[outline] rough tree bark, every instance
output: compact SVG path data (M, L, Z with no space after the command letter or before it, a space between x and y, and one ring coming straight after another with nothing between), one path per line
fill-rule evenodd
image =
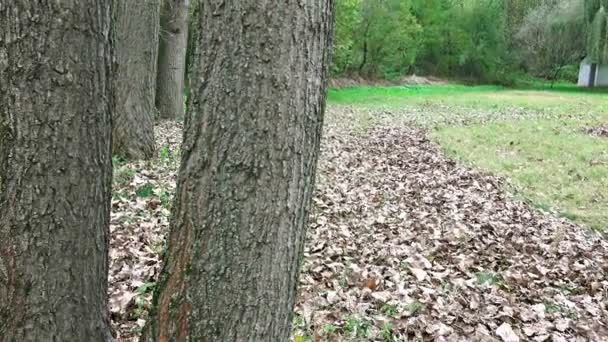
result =
M214 0L202 0L199 9L192 82L175 206L168 248L144 341L244 341L288 341L310 198L312 193L323 118L328 62L330 49L334 2L330 0L274 1L247 0L219 2Z
M113 116L113 153L132 159L147 159L152 157L155 151L154 134L154 121L156 114L155 97L158 45L159 23L160 0L140 0L136 1L114 0L113 16L114 20L115 60L114 71L114 86L115 106Z
M0 341L111 341L107 299L108 246L111 182L111 81L110 0L48 1L0 0L0 131Z
M158 65L158 69L156 85L156 107L159 111L160 117L168 119L183 118L184 114L184 102L183 93L187 45L188 39L188 6L189 0L164 0L161 8Z

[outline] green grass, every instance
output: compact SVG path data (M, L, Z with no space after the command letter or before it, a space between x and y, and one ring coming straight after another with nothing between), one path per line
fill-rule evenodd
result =
M591 105L601 102L605 104L608 93L605 89L582 89L570 84L558 83L552 89L548 83L535 83L513 88L489 85L476 86L456 85L426 85L382 87L351 87L339 89L329 89L328 94L328 103L335 105L354 105L368 107L393 107L419 105L433 105L440 104L489 109L500 109L506 106L527 108L535 110L553 110L563 113L574 110L578 104L585 103Z
M509 178L515 186L518 193L542 211L552 211L563 217L588 224L592 228L608 230L608 139L590 136L580 132L580 124L574 120L529 120L531 121L507 122L457 127L445 127L435 131L434 136L447 154L452 157Z
M329 91L328 98L330 106L350 106L357 115L350 116L353 125L391 124L396 125L414 123L432 129L432 135L447 155L469 165L508 178L513 186L509 189L538 209L608 232L608 139L590 136L581 131L586 127L608 123L608 93L604 90L582 90L571 85L558 84L553 90L543 85L536 84L525 88L512 89L493 86L478 86L470 87L459 85L404 87L357 87ZM390 113L388 121L373 120L379 113Z
M501 89L499 86L476 86L454 85L423 85L419 86L404 86L382 87L351 87L339 89L328 89L328 102L334 104L354 104L375 105L398 104L424 101L426 99L441 96L447 96L460 95L464 93L494 91Z

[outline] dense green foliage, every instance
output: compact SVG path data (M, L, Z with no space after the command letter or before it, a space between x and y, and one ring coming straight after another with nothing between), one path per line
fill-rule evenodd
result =
M569 78L576 78L578 66L571 67L564 70L564 66L575 62L585 55L585 41L580 38L585 36L584 13L583 2L578 0L562 1L555 4L547 3L539 5L527 13L515 35L515 39L520 48L518 52L527 62L528 71L535 75L547 78L555 78L561 72Z
M587 50L593 62L603 64L608 63L608 23L606 11L608 6L608 1L604 0L585 0L585 18L589 33L587 37Z
M584 54L585 41L579 38L585 34L584 17L588 17L589 6L583 8L581 0L337 0L337 11L334 62L332 69L334 76L360 76L368 78L396 79L408 74L440 76L486 82L508 83L519 73L527 72L540 77L555 78L564 65L575 65ZM606 27L604 20L603 27L604 32Z

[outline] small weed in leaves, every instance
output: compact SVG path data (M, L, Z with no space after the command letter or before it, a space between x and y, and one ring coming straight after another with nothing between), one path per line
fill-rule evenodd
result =
M159 156L160 160L164 162L167 161L168 158L170 153L169 152L168 148L165 146L163 146L159 151Z
M499 283L503 280L500 276L493 273L480 272L476 274L477 280L477 282L481 285L483 285L487 283L492 285L493 284L497 284Z
M395 305L385 304L381 307L380 311L384 313L386 315L390 317L394 317L398 312L397 308Z
M332 334L336 332L337 331L337 327L335 325L331 324L325 324L323 327L323 331L327 334Z
M370 322L366 320L357 318L352 316L347 318L344 327L344 331L356 337L368 337L368 331L370 327Z
M143 198L152 196L154 193L153 189L151 184L147 183L142 185L136 189L136 196L139 197Z
M385 323L384 323L380 331L380 338L381 336L383 342L392 342L396 341L395 337L393 335L393 327L391 323L387 322Z
M417 301L415 301L411 303L406 305L405 308L411 315L416 315L420 313L424 310L426 306L422 303Z

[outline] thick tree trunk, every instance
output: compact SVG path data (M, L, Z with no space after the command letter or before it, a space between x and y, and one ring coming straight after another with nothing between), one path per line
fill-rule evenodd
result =
M159 49L158 62L158 70L156 86L156 107L160 113L160 117L168 119L183 118L184 114L184 100L183 93L187 45L188 39L188 0L164 0L161 10Z
M156 74L157 66L159 23L160 0L140 0L134 1L114 0L114 24L115 56L114 85L115 106L113 116L113 152L128 158L139 159L147 159L152 157L155 151L154 138L154 121L156 113L155 102Z
M107 303L108 244L111 186L111 81L110 0L50 1L0 0L0 130L0 341L111 341Z
M221 2L202 0L199 13L192 83L175 208L167 255L144 340L155 341L227 341L287 341L296 291L299 262L301 258L310 198L312 193L323 118L328 61L334 4L332 0L274 1L245 0Z

